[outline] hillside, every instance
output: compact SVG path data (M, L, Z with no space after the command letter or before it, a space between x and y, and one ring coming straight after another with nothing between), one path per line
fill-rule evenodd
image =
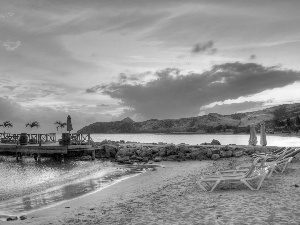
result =
M178 133L182 132L201 133L208 133L230 131L237 133L242 132L247 132L247 127L252 123L258 125L261 121L265 121L267 129L276 129L279 125L284 130L285 122L288 118L292 121L298 116L300 116L300 103L295 103L297 104L282 105L269 108L262 110L252 112L240 113L229 115L222 115L215 113L211 113L207 115L188 118L159 120L153 119L141 122L134 122L131 118L126 118L121 121L107 122L97 122L84 127L77 132L79 133Z

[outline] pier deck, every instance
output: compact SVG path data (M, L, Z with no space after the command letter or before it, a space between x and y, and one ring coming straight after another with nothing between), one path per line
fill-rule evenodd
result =
M1 144L0 147L0 153L3 152L23 153L27 153L31 154L35 153L42 154L67 154L68 152L77 151L91 151L95 149L90 145L72 145L62 146L57 143L50 143L48 144L42 144L44 145L40 146L37 144L20 145L12 144Z

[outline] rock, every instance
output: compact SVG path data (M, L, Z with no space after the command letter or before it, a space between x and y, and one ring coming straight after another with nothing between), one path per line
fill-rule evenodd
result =
M220 159L220 155L218 154L213 154L211 158L214 160L216 160Z
M158 153L158 155L162 157L167 156L167 152L165 148L163 147L162 149L161 147Z
M212 150L212 154L220 154L220 150L218 149L210 149Z
M300 186L296 184L293 186L298 187Z
M18 218L21 220L23 220L27 219L27 216L23 215L22 215Z
M241 150L237 150L233 151L233 154L231 154L235 157L239 157L243 155L245 153Z
M177 156L178 156L178 159L182 160L180 161L185 161L186 159L186 157L184 153L180 152L179 152Z
M230 147L227 145L219 149L222 151L226 151L230 150Z
M246 154L251 155L254 153L255 153L255 149L253 148L247 148L245 151Z
M128 161L130 161L130 157L129 156L125 156L123 157L117 156L117 157L116 161L120 163L130 162Z
M187 153L186 156L188 158L190 158L194 160L198 158L196 157L200 154L200 150L197 150L193 151L191 153Z
M114 158L116 155L119 149L117 149L119 148L113 145L105 145L102 147L104 147L107 157L112 158Z
M206 155L200 154L199 154L196 159L200 161L205 160L207 160L208 159Z
M175 145L169 145L165 146L166 151L166 155L168 156L172 155L176 155L177 153L177 149Z
M128 156L130 157L136 153L137 149L135 148L124 148L120 149L116 154L116 158L118 156L124 157L122 156Z
M155 147L153 148L152 149L152 154L155 154L159 153L160 149L161 148Z
M143 157L142 160L144 162L148 162L150 160L146 157Z
M226 151L222 150L220 152L220 156L221 158L225 158L226 156Z
M217 140L213 139L211 142L211 145L221 145L221 143Z
M229 151L226 151L226 157L232 157L233 152L231 150L227 150Z
M143 161L143 157L138 156L137 155L136 160L141 161Z
M206 154L207 157L210 158L211 158L213 154L211 149L207 149Z
M162 157L158 156L156 157L155 157L153 161L156 162L161 162L162 161Z
M9 217L5 220L7 221L11 221L18 220L18 217L14 216L10 216L12 217Z
M178 161L178 156L176 155L171 155L169 156L168 156L166 160L169 161Z
M184 145L180 145L179 147L178 145L178 151L182 153L190 153L191 151L188 147Z

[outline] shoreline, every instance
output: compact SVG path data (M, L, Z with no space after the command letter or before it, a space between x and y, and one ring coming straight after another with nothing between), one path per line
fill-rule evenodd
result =
M31 224L35 225L42 224L112 224L298 224L300 217L300 189L294 185L300 185L300 164L299 160L291 164L286 172L273 175L270 179L265 180L259 191L250 191L245 185L227 184L223 185L214 192L203 192L196 184L202 175L213 173L220 170L233 168L241 163L251 161L251 157L244 156L239 158L230 158L214 161L160 162L165 166L153 171L148 171L132 178L122 181L96 193L66 202L60 205L28 214L26 220L8 222L8 224Z

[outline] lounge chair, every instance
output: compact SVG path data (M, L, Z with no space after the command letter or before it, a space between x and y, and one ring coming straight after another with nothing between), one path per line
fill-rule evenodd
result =
M285 158L278 161L272 162L268 162L267 161L266 166L270 167L270 171L268 175L268 177L272 177L271 176L273 172L278 173L283 173L286 169L288 166L288 164L292 161L293 157L287 157L289 158Z
M262 161L261 158L258 158L254 159L254 161L246 167L242 167L244 168L238 166L237 168L232 170L228 170L220 171L216 172L216 175L226 175L242 173L247 173L252 166L254 166L256 170L257 169L263 168L265 165L265 164L267 157L262 157L263 159ZM260 163L258 162L261 161Z
M282 153L283 153L284 150L288 148L284 147L281 147L283 148L280 148L276 150L271 153L262 153L264 152L258 153L254 153L253 152L252 157L256 158L257 157L266 156L267 154L270 155L278 156Z
M212 192L217 186L219 184L223 181L224 182L241 182L245 184L250 190L259 190L264 180L267 175L268 171L264 169L256 170L255 169L257 162L255 162L248 171L249 172L243 173L239 173L227 175L218 175L206 176L202 178L197 182L201 189L205 191L209 191ZM250 182L257 179L260 179L258 184L257 187L253 187L255 186Z
M267 161L272 161L279 160L283 158L284 158L285 155L291 151L294 151L290 148L286 148L282 149L279 153L278 151L277 154L267 154L263 153L253 154L254 159L255 158L258 158L267 156L268 157Z
M292 161L293 157L285 157L284 155L284 158L281 158L274 161L268 162L267 161L265 157L262 162L260 167L262 168L264 167L268 168L269 172L268 177L272 177L271 176L273 172L277 173L279 172L283 173L286 169L289 163ZM249 164L243 164L239 166L238 165L237 170L243 170L251 167L251 165ZM300 150L299 148L296 154L300 152ZM289 154L291 155L295 153L293 152Z
M285 154L284 158L294 157L295 156L299 153L300 153L300 148L295 148L293 149L291 150L293 151L289 151Z

